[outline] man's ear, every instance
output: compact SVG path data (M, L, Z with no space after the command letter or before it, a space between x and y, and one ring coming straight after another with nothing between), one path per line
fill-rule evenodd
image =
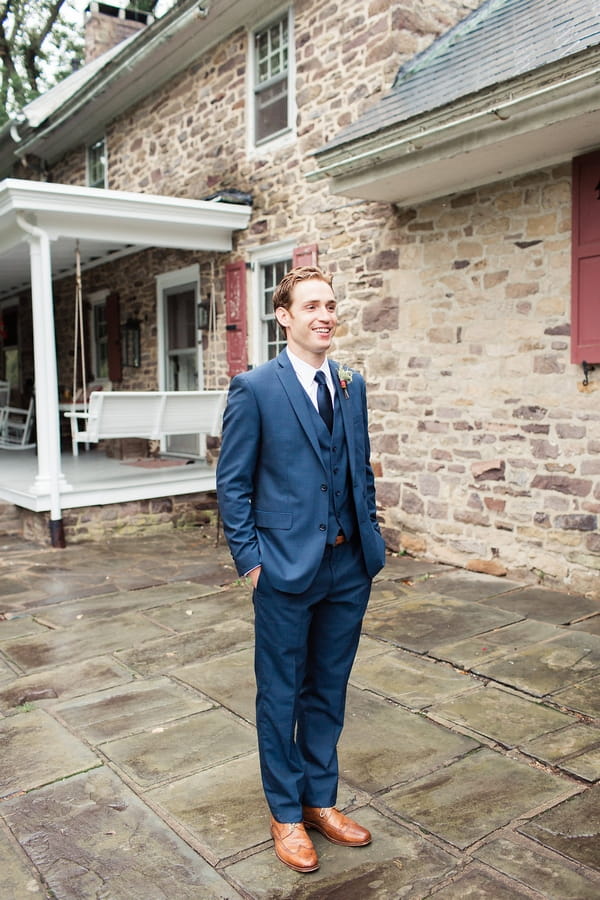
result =
M287 309L281 306L275 310L275 315L278 322L281 328L285 330L288 324L289 317Z

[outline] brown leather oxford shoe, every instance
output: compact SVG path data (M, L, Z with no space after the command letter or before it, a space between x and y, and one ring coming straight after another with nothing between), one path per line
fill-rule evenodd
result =
M297 872L306 873L314 871L319 868L318 858L313 844L302 823L279 823L271 816L271 833L274 843L274 850L280 861Z
M327 808L321 808L303 807L303 817L304 825L308 828L315 828L330 841L336 844L355 847L364 846L370 843L372 839L370 832L351 819L340 812L335 807Z

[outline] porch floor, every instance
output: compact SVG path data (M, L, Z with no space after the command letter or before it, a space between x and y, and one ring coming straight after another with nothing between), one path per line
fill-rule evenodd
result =
M137 466L133 460L122 460L106 457L102 451L94 449L74 457L69 453L61 454L61 468L66 484L60 491L60 502L63 509L92 506L216 490L215 466L195 459L189 464L165 465L154 468L146 467L147 460ZM0 450L0 500L37 512L49 511L50 507L50 494L40 493L35 484L38 469L36 450L22 451Z

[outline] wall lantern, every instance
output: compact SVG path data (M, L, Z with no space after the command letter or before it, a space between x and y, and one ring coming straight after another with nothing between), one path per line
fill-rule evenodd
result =
M141 324L139 319L130 316L121 328L122 366L139 367L141 363L141 352L140 329Z
M208 301L200 301L198 304L198 310L197 314L198 318L198 329L205 331L209 329L210 319L210 302Z

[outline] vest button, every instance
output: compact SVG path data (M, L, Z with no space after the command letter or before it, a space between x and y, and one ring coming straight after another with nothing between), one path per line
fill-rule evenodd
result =
M323 483L320 488L322 492L326 492L328 489L328 488L327 484Z
M327 526L325 524L321 523L319 526L319 530L322 532L326 531L327 530Z

